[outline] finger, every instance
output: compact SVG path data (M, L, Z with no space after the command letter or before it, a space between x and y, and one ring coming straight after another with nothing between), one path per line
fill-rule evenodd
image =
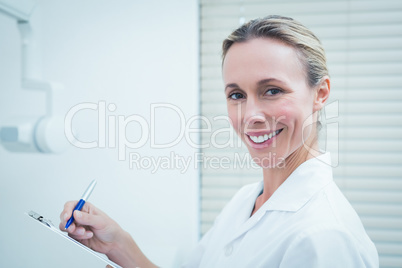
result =
M91 203L90 202L86 202L83 207L81 211L86 212L90 214L102 216L107 216L104 212Z
M82 234L71 234L69 233L68 235L76 240L85 240L89 239L93 237L93 232L87 231L86 231Z
M100 229L104 227L105 223L106 224L104 219L100 216L91 214L84 212L76 210L75 212L74 210L74 218L77 223L81 225L85 225L90 226L96 229Z
M74 210L78 202L79 201L70 201L65 203L64 208L60 215L60 219L62 222L66 222L72 217L73 213ZM95 206L88 202L86 202L82 208L81 211L83 211L92 214L96 214L96 211L101 211L97 209L96 208Z
M73 215L72 213L74 212L63 212L60 217L61 219L61 224L65 226L67 222L72 216Z
M62 231L64 231L70 233L74 233L75 230L77 226L75 225L77 224L72 223L66 230L65 227L65 223L61 222L59 225L59 229Z
M66 232L67 230L66 231L65 226L61 221L59 224L59 229L62 231Z
M93 232L84 228L85 227L80 226L76 226L75 230L69 233L72 235L79 237L81 237L81 239L87 239L92 237L93 236Z
M63 223L64 220L66 222L72 214L73 210L78 202L79 201L70 201L65 203L64 208L60 215L60 219Z
M73 230L69 231L69 234L79 236L81 236L85 234L86 230L83 226L75 226L77 227Z
M81 211L91 214L98 214L96 213L98 210L93 204L89 202L85 202L85 203L82 209L81 210Z
M60 217L61 223L65 225L70 218L73 217L73 213L78 201L68 201L70 202L66 202L64 206L64 209L60 215ZM96 207L91 204L87 202L86 202L81 210L91 214L96 213Z
M93 232L89 230L87 230L82 226L78 226L74 223L72 223L69 227L68 229L64 229L64 227L61 223L59 226L59 228L63 231L67 231L69 236L75 237L73 238L75 239L88 239L93 237Z
M68 209L71 211L72 211L74 207L75 207L78 202L77 200L71 200L69 201L64 204L64 208L65 210Z

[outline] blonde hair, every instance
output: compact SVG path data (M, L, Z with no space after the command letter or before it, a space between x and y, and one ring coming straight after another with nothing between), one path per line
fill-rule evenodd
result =
M309 86L312 87L318 84L324 76L329 75L326 63L326 59L325 52L319 39L305 26L291 18L281 16L273 15L268 17L251 20L234 31L223 41L222 50L222 62L223 62L228 51L234 43L243 42L256 38L272 38L283 42L295 48L301 62L306 72Z

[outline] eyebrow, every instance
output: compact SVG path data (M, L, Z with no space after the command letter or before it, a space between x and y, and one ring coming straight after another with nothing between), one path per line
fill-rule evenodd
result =
M266 78L268 79L264 79L257 82L257 86L261 86L267 83L272 82L278 82L284 84L285 84L284 82L275 78ZM225 91L229 89L230 88L241 88L237 85L239 84L233 83L229 83L231 84L227 84L225 88Z
M239 88L239 86L235 83L229 83L231 84L227 84L225 88L225 91L229 89L230 88Z

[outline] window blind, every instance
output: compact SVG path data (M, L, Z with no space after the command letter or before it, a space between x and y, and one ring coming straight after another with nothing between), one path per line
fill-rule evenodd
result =
M225 120L217 120L215 116L226 115L226 104L221 77L221 44L224 38L242 22L272 14L277 14L292 17L310 28L321 40L326 51L331 79L331 96L327 104L334 104L335 112L330 120L335 128L326 132L335 133L334 137L328 137L326 145L337 165L333 170L336 182L358 213L368 233L379 251L381 267L402 267L402 1L382 1L360 0L339 1L313 0L308 1L298 0L273 0L269 1L255 0L201 0L201 113L212 121L212 132L202 133L202 143L209 143L213 140L218 144L222 145L231 141L236 146L212 146L202 149L203 156L220 159L227 158L231 163L229 168L218 168L205 165L201 173L202 182L201 193L201 232L205 233L211 226L215 218L230 199L242 186L262 179L262 171L257 168L239 165L238 160L248 152L244 146L238 146L237 137L232 137L228 131L213 135L214 130L229 128L229 123Z

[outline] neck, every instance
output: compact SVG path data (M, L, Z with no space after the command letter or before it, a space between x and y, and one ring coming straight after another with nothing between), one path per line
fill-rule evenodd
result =
M313 138L307 140L305 144L310 144L310 147L301 146L288 156L281 165L271 168L263 168L263 182L264 184L263 193L260 197L261 199L259 203L265 203L279 187L293 172L296 168L306 161L314 157L310 152L311 148L318 151L318 145L317 140L313 135Z
M308 152L311 151L307 149L303 146L302 146L296 150L285 159L285 162L280 165L282 167L266 168L263 169L263 182L264 184L263 189L263 193L258 197L255 203L254 208L251 214L252 215L268 200L279 187L290 175L294 170L304 162L314 157L313 155ZM318 147L317 142L312 143L315 149L319 148Z

